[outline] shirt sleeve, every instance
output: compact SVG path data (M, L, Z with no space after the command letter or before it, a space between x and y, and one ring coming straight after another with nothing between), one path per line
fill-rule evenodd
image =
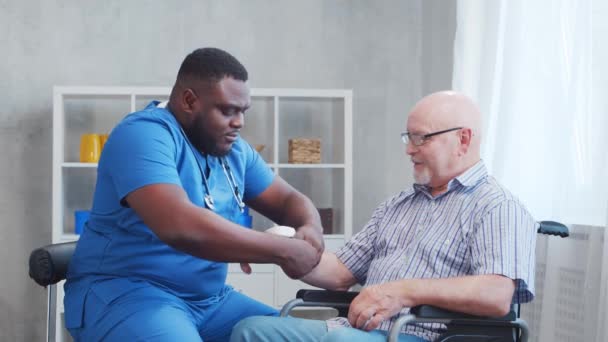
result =
M274 179L275 175L274 173L263 159L258 152L253 149L248 143L242 141L242 147L246 160L245 173L244 194L243 199L246 201L256 197L269 187Z
M100 163L100 167L109 174L122 204L125 197L133 191L147 185L161 183L181 185L175 161L176 149L174 140L166 124L150 119L138 119L124 122L115 128L104 147L103 159Z
M471 251L472 257L472 266L473 274L477 275L498 274L515 280L516 286L512 302L522 303L531 301L534 297L535 248L536 242L536 230L537 224L525 208L519 202L509 200L501 203L492 209L482 217L473 240Z
M367 278L367 274L371 263L375 254L376 238L378 234L378 230L386 211L386 203L383 204L376 208L371 218L361 231L353 236L345 245L335 253L338 258L351 272L360 284L364 284Z

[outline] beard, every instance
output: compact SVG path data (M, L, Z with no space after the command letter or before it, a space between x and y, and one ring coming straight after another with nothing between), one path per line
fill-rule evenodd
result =
M231 152L231 147L227 149L222 149L215 139L211 134L207 134L208 129L203 118L199 117L193 123L190 129L186 130L186 134L188 138L194 147L202 153L217 157L222 157L227 155Z
M430 182L431 178L429 170L425 167L423 170L419 171L414 170L414 175L415 183L421 185L428 185Z
M227 155L231 152L232 147L225 149L223 148L212 139L210 139L207 137L200 137L195 140L191 140L196 148L203 153L213 156L218 157L223 157Z

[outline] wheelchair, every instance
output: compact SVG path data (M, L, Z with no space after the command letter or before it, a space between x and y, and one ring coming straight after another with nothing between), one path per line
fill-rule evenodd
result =
M528 327L525 321L520 318L520 304L512 304L510 312L502 317L482 317L446 310L429 305L422 305L411 308L409 314L399 317L392 325L387 338L389 342L397 342L399 334L404 325L418 323L441 323L447 328L436 341L449 342L526 342L529 334ZM336 309L339 317L347 317L350 302L357 296L359 292L341 291L309 290L299 290L294 299L285 304L282 309L280 315L285 317L296 307L330 307ZM569 236L568 228L563 224L552 221L539 221L538 234L559 236L563 238Z

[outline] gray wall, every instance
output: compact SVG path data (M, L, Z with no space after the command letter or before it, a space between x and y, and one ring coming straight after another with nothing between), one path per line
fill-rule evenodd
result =
M51 145L52 85L126 85L171 86L179 64L185 55L196 47L217 46L232 52L249 68L252 87L348 88L354 89L354 212L355 232L359 230L379 202L411 182L412 175L397 134L403 130L408 108L423 94L450 87L451 81L452 48L455 25L455 3L441 0L347 1L312 0L302 1L239 0L158 2L152 1L18 1L0 0L0 45L2 60L0 67L0 141L3 157L0 168L0 216L2 220L0 239L0 341L41 341L45 333L45 292L27 278L27 257L31 249L50 242L51 186Z

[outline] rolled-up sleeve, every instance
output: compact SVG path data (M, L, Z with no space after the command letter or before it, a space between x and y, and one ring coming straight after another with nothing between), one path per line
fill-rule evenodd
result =
M367 274L371 263L375 254L376 238L378 234L379 225L385 215L386 209L386 203L382 203L374 212L371 218L364 228L342 247L336 254L338 258L351 272L360 284L363 284L367 278Z
M513 302L522 303L531 301L534 297L535 252L537 223L520 202L513 200L507 200L498 204L483 215L476 230L471 248L473 274L477 275L498 274L512 279L517 283L513 298Z

